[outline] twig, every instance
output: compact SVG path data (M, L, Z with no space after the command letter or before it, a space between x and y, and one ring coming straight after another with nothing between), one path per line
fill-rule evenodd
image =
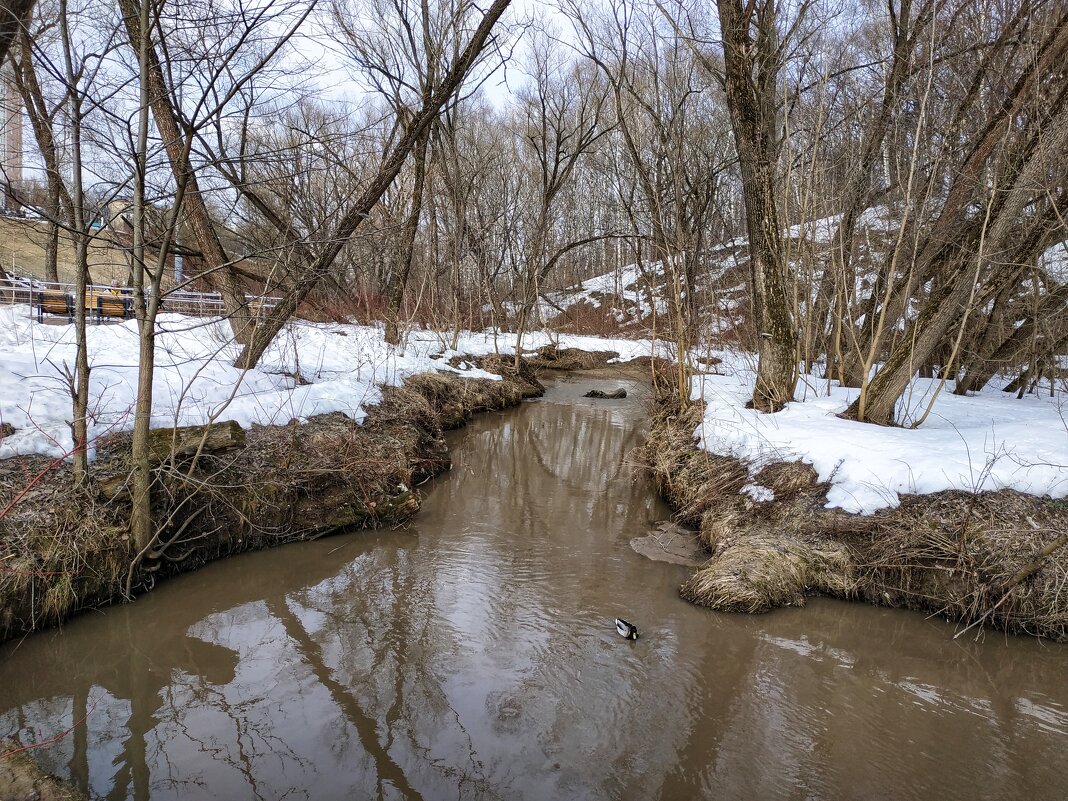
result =
M7 759L12 756L32 749L53 744L59 741L69 734L86 721L88 717L95 709L98 702L94 701L86 713L70 727L62 732L47 740L16 748L0 754L0 761Z

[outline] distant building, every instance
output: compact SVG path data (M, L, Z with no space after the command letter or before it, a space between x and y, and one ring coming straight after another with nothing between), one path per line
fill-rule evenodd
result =
M117 198L108 202L105 212L105 226L117 234L132 234L133 228L132 221L133 205L131 199Z

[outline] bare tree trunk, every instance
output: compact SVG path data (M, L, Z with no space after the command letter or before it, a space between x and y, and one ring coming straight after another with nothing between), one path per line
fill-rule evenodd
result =
M759 361L752 401L754 408L768 412L777 411L792 399L797 377L797 355L796 334L790 303L775 196L775 101L778 45L775 35L775 3L768 1L743 8L741 0L717 0L724 51L724 84L740 166L749 245L752 315L759 339L758 347ZM749 35L754 12L757 34L755 39Z
M27 31L23 28L18 38L18 46L12 52L12 65L15 84L25 109L44 164L47 187L47 202L44 212L49 225L45 246L45 272L47 281L59 282L57 261L61 225L71 228L74 224L71 213L71 200L63 181L53 125L58 106L51 115L38 80L33 58L33 44Z
M150 23L148 4L144 2L139 9L137 36L131 35L131 42L136 42L139 62L139 104L135 145L134 189L132 214L133 238L132 256L133 266L133 281L139 338L138 382L131 449L131 486L132 504L130 528L135 551L140 555L147 550L155 536L151 502L151 474L148 443L151 419L154 360L154 321L145 316L145 198L150 94L149 49L148 31ZM129 30L132 21L127 15L126 23Z
M66 84L69 93L72 169L75 260L75 288L74 319L77 348L74 380L72 433L74 442L72 465L75 484L83 487L88 484L88 416L90 369L88 361L86 334L86 286L88 278L88 236L84 217L85 199L82 182L82 103L78 75L74 66L73 44L67 22L67 0L60 0L59 7Z
M417 144L414 151L414 184L412 193L411 206L405 225L401 257L390 288L386 311L385 332L385 341L395 345L400 342L400 313L414 257L415 246L423 202L429 134L429 127Z
M1018 287L1015 283L1006 285L995 304L991 320L979 341L974 354L962 365L963 373L955 388L957 394L963 395L970 391L979 391L990 381L999 369L1019 364L1034 336L1041 321L1064 319L1065 307L1068 302L1068 282L1058 285L1037 303L1031 314L1025 317L1005 336L1007 316L999 307L1008 304L1012 294ZM1045 239L1041 239L1035 246L1024 250L1024 255L1016 260L1022 263L1027 257L1026 252L1041 251L1045 246ZM1061 214L1060 209L1054 209L1054 217ZM1067 196L1061 201L1068 201Z

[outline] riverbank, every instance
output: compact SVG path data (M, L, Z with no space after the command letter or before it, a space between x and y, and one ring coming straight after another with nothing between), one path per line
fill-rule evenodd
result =
M699 400L683 411L676 401L660 404L642 455L660 491L686 523L697 528L710 558L680 589L684 599L721 611L759 613L785 606L803 606L807 596L816 594L925 611L959 621L962 628L988 626L1068 642L1068 599L1062 589L1068 567L1068 502L1009 490L970 492L955 490L916 495L902 494L899 505L863 515L827 507L830 481L820 481L816 469L800 461L767 462L754 474L744 460L699 448L695 433L700 428L706 405Z
M12 801L86 801L87 796L72 786L42 770L33 760L17 741L3 739L0 743L0 798Z
M154 515L162 523L157 546L141 556L133 552L127 530L130 505L124 482L128 472L129 434L117 434L100 440L89 488L75 489L68 464L37 455L0 461L0 495L10 507L0 523L0 641L61 622L79 611L139 595L161 580L231 554L319 537L339 530L399 525L420 509L418 485L451 466L442 432L462 425L473 413L509 407L544 391L530 368L483 356L479 366L499 374L501 379L465 378L447 372L412 375L401 387L384 387L382 403L369 407L362 425L339 412L315 416L305 422L244 428L229 422L219 444L194 453L171 449L155 468ZM160 431L162 443L171 439L168 430Z

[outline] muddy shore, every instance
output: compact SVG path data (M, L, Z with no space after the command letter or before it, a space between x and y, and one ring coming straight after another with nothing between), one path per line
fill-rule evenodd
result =
M924 611L955 620L974 634L986 626L1068 642L1068 596L1062 591L1068 567L1068 502L1007 491L976 493L953 491L902 497L899 507L864 516L826 508L828 484L821 484L813 467L798 462L770 464L753 478L739 460L698 450L693 435L703 413L699 405L681 411L676 403L661 403L641 455L661 493L676 510L681 522L697 528L708 559L681 588L681 595L691 602L721 611L759 613L785 606L804 606L806 596L815 594ZM775 500L757 502L739 491L749 481L771 488Z
M86 801L86 796L67 783L41 770L25 750L21 750L19 743L12 740L0 741L0 797L6 801Z

